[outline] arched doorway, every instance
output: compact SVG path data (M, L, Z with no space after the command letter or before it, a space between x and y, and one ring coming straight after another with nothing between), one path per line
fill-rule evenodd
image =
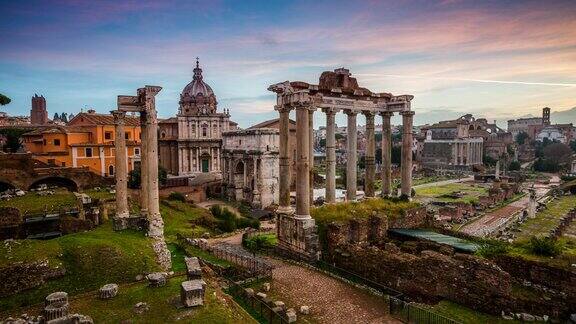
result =
M72 180L67 178L61 177L57 177L53 176L55 177L48 177L40 179L39 179L34 182L29 186L28 190L32 189L37 188L42 184L45 184L50 187L50 186L54 186L61 187L68 189L70 191L78 191L78 186L75 181Z
M6 191L6 190L15 189L16 187L10 183L5 181L1 181L0 179L0 193Z

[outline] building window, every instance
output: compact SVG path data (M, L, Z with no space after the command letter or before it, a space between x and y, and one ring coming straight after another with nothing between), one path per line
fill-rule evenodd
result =
M130 139L130 134L131 133L127 132L125 134L125 139L128 140Z
M166 133L164 132L161 133L161 138L165 138L166 137Z
M109 175L110 176L114 176L114 167L113 165L109 165L108 171Z
M45 146L47 143L46 139L43 139L43 145Z
M207 126L205 125L203 126L202 127L202 136L205 137L207 136Z
M88 147L86 148L85 149L85 156L88 157L92 157L93 151L92 153L92 148Z
M134 151L135 156L136 155L140 155L140 148L135 148Z
M60 146L60 139L54 139L54 146Z
M112 132L105 132L104 136L105 140L111 140L112 138Z
M65 162L61 162L61 166L64 167L66 166L66 163Z

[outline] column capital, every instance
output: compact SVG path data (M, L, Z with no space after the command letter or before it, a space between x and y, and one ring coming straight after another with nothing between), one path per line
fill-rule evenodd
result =
M125 124L125 120L126 112L117 110L110 111L113 116L115 125L123 125Z
M367 118L374 118L376 114L376 112L372 111L362 111L362 114Z
M411 117L415 115L415 112L413 111L404 111L400 112L400 115L404 116Z
M316 109L312 102L308 101L298 101L291 103L291 107L297 110L307 110L310 112L314 112Z
M286 112L290 113L289 112L294 109L293 108L287 105L275 105L274 108L274 110L278 111L280 113Z
M358 111L347 109L343 110L344 113L349 116L356 116L358 113Z
M326 107L328 108L322 108L322 110L325 114L330 115L334 115L340 111L340 109L331 107Z
M389 111L383 111L379 113L380 115L380 116L387 118L391 118L394 114L393 112Z

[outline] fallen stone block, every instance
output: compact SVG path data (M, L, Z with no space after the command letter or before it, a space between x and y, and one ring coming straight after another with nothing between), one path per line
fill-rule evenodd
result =
M300 313L306 315L308 315L310 312L310 308L311 307L307 306L304 305L300 307Z
M273 303L274 307L280 307L282 309L286 309L285 303L282 301L276 301Z
M149 307L147 303L143 302L138 302L134 307L133 309L136 314L141 314L149 310Z
M264 299L268 296L264 293L260 292L259 291L256 295L257 298L262 299Z
M181 300L182 304L186 307L191 307L203 305L204 300L205 288L206 283L200 279L193 279L195 280L184 281L181 285Z
M263 290L267 292L270 291L271 286L270 283L264 283L263 286Z
M253 297L255 294L254 290L251 288L245 288L244 291L247 297Z
M49 294L45 299L45 306L57 306L68 305L68 294L65 292L56 292Z
M187 270L187 276L189 280L197 279L201 279L202 273L202 272L199 261L197 257L185 257L185 262Z
M291 323L296 322L297 318L297 316L296 312L293 308L289 308L291 309L286 310L286 315L288 323Z
M118 294L118 285L116 284L107 284L105 285L99 289L99 298L102 299L110 299L114 297Z
M46 305L43 311L43 315L46 321L50 321L58 319L64 317L68 315L68 303L67 303L63 305Z
M152 273L147 276L147 278L149 282L149 287L160 287L165 285L166 283L166 277L164 273L156 272L157 273Z

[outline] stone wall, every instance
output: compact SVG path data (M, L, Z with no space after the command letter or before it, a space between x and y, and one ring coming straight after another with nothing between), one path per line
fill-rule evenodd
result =
M37 287L43 284L50 279L60 277L65 274L65 270L63 267L55 268L50 267L48 260L40 260L33 262L16 262L4 267L0 268L0 282L2 283L0 286L0 297L5 297L16 294L22 291Z
M388 219L389 228L415 228L424 227L428 226L429 220L427 212L425 207L418 207L403 211L402 215Z

